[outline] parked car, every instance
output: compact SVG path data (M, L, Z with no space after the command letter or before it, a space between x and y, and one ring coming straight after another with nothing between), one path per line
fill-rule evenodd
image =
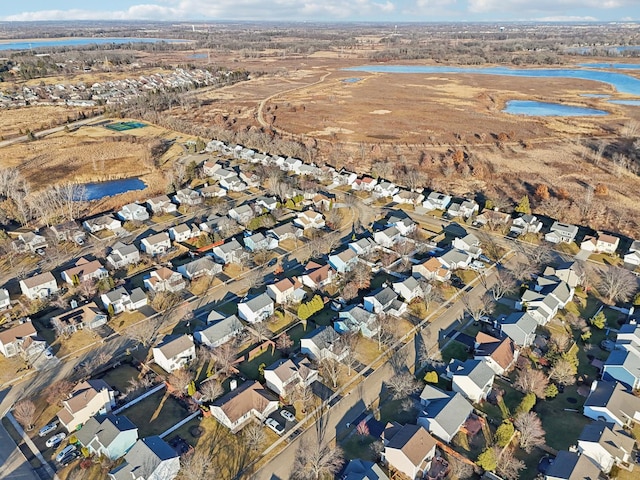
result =
M284 432L284 427L276 420L272 418L268 418L265 422L266 425L277 434L280 435Z
M40 437L44 437L51 433L57 428L58 424L57 422L53 422L47 425L46 425L39 430L38 434Z
M58 453L55 459L59 463L65 456L78 449L73 445L68 445L62 450Z
M63 432L61 432L49 438L46 442L46 446L50 448L53 447L57 446L59 444L66 438L66 434Z
M49 346L44 352L44 354L45 358L50 359L54 357L54 355L53 351Z
M68 453L62 458L57 462L63 466L68 466L71 462L80 457L81 453L77 450L73 450Z
M291 422L295 422L296 420L295 416L292 412L283 409L280 413L283 418Z

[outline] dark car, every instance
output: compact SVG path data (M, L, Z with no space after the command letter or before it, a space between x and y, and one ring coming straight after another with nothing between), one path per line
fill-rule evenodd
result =
M67 466L72 462L78 458L79 458L81 454L79 451L75 450L67 454L63 457L60 459L58 463L63 466Z
M278 259L277 257L272 259L268 262L268 266L274 266L278 263Z

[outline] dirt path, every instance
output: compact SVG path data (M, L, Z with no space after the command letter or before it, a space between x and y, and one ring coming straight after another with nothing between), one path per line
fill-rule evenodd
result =
M300 85L293 88L275 93L263 99L259 104L257 112L257 119L261 126L265 128L275 128L268 124L264 119L263 112L265 104L270 100L280 95L290 93L297 90L314 86L324 82L325 79L334 72L327 72L317 81L309 84Z

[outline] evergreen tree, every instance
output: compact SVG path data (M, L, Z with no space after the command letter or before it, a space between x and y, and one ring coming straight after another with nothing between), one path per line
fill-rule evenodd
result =
M526 194L521 200L519 204L516 206L515 211L518 213L526 214L530 214L531 212L529 197Z

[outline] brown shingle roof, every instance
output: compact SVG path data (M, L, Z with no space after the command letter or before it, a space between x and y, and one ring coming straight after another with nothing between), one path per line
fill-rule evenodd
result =
M44 272L44 273L27 278L22 280L26 286L30 289L44 284L52 281L55 282L55 279L51 272Z
M245 383L216 401L214 405L221 408L230 421L234 423L253 409L261 412L265 410L271 400L271 398L259 382L255 381Z
M111 387L103 380L97 379L91 379L93 380L88 380L77 385L72 393L72 397L65 401L67 408L71 413L75 413L85 408L90 401L102 390L105 388L111 391Z
M476 336L476 343L478 343L477 353L486 356L490 357L504 369L508 368L513 362L515 354L515 344L509 337L501 340L480 331Z
M23 338L38 334L30 319L28 321L11 328L4 330L0 332L0 343L5 344L9 344L13 342L18 338Z
M394 434L386 447L401 450L408 459L416 466L420 466L427 455L436 445L436 440L421 426L407 424Z

